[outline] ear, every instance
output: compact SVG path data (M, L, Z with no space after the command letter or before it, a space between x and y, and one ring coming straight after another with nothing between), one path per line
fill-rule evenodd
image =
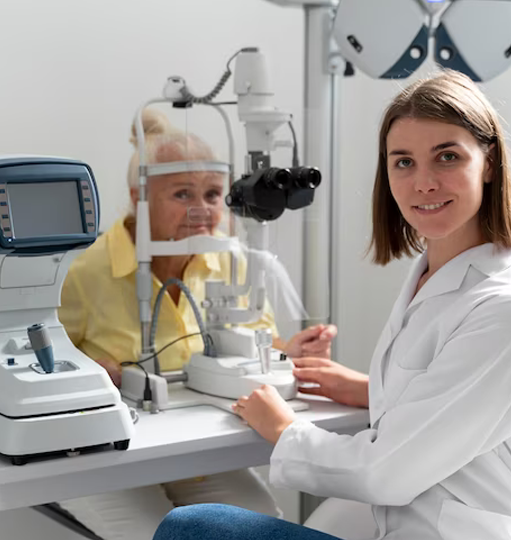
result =
M495 172L496 154L496 143L492 143L489 147L486 157L486 161L484 175L484 183L490 183L494 177Z

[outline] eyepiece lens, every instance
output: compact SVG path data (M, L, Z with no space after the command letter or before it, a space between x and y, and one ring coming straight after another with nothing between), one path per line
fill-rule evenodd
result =
M265 175L265 180L267 184L272 186L278 189L284 189L290 186L292 178L291 173L288 169L272 168L267 171Z
M314 187L315 188L319 186L321 182L321 174L319 170L314 168L310 168L312 169L309 169L309 181L310 187Z
M296 172L296 181L297 185L301 188L314 188L318 187L321 182L321 174L319 170L315 168L305 167L300 167Z

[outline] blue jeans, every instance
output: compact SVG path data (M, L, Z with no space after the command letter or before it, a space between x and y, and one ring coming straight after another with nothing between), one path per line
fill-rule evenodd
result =
M237 507L219 504L203 504L175 508L167 515L157 530L153 540L279 540L339 540L333 536L299 525Z

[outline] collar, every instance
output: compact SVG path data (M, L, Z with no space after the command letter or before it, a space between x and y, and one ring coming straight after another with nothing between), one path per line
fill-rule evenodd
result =
M511 249L499 248L494 243L486 243L465 251L449 261L434 274L421 289L410 305L414 305L430 297L435 296L459 289L470 267L474 268L489 277L499 273L511 267ZM412 274L412 280L416 284L421 275L420 270L424 271L427 266L427 251L420 256Z
M415 293L418 281L427 268L427 251L415 259L398 297L394 305L389 318L392 340L401 328L403 318L406 311L411 308L430 298L456 290L460 288L470 267L474 268L489 277L511 267L511 249L499 249L494 243L487 243L465 251L442 266L424 285L416 295Z
M113 278L122 278L135 272L138 266L135 247L125 223L132 217L128 217L117 220L109 231L105 235L108 241L107 242ZM207 253L205 254L198 254L193 257L193 264L204 267L211 272L219 272L221 268L219 253Z

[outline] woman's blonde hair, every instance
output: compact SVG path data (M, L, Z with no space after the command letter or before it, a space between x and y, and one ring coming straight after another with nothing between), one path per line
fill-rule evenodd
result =
M492 177L490 182L484 184L482 201L479 213L480 225L485 240L502 247L511 247L511 202L510 175L504 133L496 111L473 81L461 73L449 69L436 76L418 81L401 92L387 108L382 121L379 137L379 155L372 202L373 228L370 248L373 252L373 261L382 266L403 255L411 256L415 252L421 252L423 248L422 240L414 229L404 219L390 191L387 164L387 136L395 121L402 118L431 119L459 126L469 131L492 161Z
M163 112L154 108L145 108L142 113L142 122L145 140L145 155L147 165L161 162L160 156L170 147L177 160L195 160L200 159L215 160L214 154L210 146L197 136L174 127ZM137 188L139 183L139 159L138 144L134 122L131 129L130 141L134 146L134 152L130 160L127 176L129 188Z

